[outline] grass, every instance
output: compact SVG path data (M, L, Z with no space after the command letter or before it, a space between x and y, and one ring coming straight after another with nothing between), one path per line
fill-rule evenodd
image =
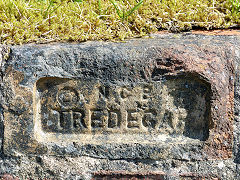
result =
M125 5L122 1L121 3L122 7L122 10L116 2L115 0L110 0L110 1L113 5L119 17L122 21L122 22L126 20L128 21L128 17L132 15L134 11L135 11L142 5L143 1L144 0L141 0L132 8L128 10L125 9Z
M55 41L73 41L80 42L88 40L122 40L133 37L141 37L159 30L166 29L172 31L183 31L190 30L195 27L207 29L220 28L227 28L231 26L235 26L240 24L240 6L238 0L181 0L90 0L0 0L0 43L5 44L19 44L33 42L37 43Z
M240 9L240 0L230 0L232 4L232 13L238 13Z

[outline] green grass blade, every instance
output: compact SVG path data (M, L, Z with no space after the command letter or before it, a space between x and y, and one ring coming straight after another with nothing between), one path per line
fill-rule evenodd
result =
M57 10L62 4L63 3L59 4L56 8L52 10L49 14L51 14Z
M126 17L130 16L130 15L142 5L143 1L144 0L142 0L130 10L126 13Z
M123 19L123 17L121 13L120 14L120 9L118 7L116 2L114 1L116 0L110 0L110 1L113 5L117 12L118 16L122 19Z
M44 18L46 18L49 13L49 9L50 9L52 5L53 7L53 1L51 0L46 10L45 11Z
M98 0L98 3L99 15L103 14L102 13L101 0Z

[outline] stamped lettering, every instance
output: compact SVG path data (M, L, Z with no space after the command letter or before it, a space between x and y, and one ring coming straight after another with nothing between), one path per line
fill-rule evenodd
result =
M43 130L47 133L67 133L82 134L101 133L105 132L112 133L155 133L173 135L180 135L203 140L207 138L208 134L208 109L207 90L205 86L199 82L188 80L170 80L163 82L141 83L128 86L105 85L95 81L67 80L50 81L50 83L48 78L46 81L39 85L40 98L39 102L40 112L39 120ZM44 83L49 85L45 87ZM51 83L51 88L48 87Z

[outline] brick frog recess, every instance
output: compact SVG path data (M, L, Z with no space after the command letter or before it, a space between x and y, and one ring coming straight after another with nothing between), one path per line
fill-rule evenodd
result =
M133 40L127 43L109 43L91 42L80 44L29 45L12 47L10 57L3 65L3 87L2 85L4 116L4 152L8 155L21 153L26 154L38 154L84 156L113 159L177 159L188 160L221 159L231 158L232 152L233 87L233 66L231 50L231 46L227 47L220 44L216 41L205 40L179 39L172 38L166 39L157 38L149 40Z
M195 79L191 79L187 76L179 76L175 77L166 77L162 80L159 80L146 83L145 82L119 86L112 84L103 85L105 84L94 80L75 80L59 78L43 78L38 81L36 85L35 107L37 107L35 113L35 132L36 136L39 140L44 142L51 141L55 142L65 140L87 142L94 142L93 138L96 136L106 138L101 141L116 142L117 140L116 135L128 142L140 143L145 141L151 143L153 137L156 143L167 135L172 135L176 138L181 137L187 137L195 139L204 140L208 138L209 129L210 103L210 92L209 87L200 81ZM135 136L134 140L131 135ZM127 134L131 134L130 138ZM141 137L144 133L144 138Z

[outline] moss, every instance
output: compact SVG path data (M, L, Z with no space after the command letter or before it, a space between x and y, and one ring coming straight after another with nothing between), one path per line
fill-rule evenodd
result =
M173 31L180 31L189 30L195 27L199 27L208 29L217 28L226 28L240 23L240 12L233 9L232 4L230 0L213 0L209 1L205 0L145 0L139 9L136 11L124 21L120 19L113 6L109 0L101 0L101 5L100 7L97 0L85 0L77 2L73 0L0 0L0 43L15 44L34 42L63 41L77 41L79 42L89 40L123 40L130 37L140 37L157 31L163 29L167 29ZM118 0L119 6L127 10L131 9L139 1L135 0L127 0L129 1Z

